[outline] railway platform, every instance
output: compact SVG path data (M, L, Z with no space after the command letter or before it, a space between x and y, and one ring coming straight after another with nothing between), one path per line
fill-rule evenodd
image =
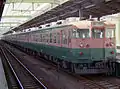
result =
M120 49L116 49L116 51L119 55L120 52Z
M120 50L118 51L117 49L117 53L116 60L117 60L115 64L115 72L116 73L112 74L118 77L120 77Z
M120 63L120 52L117 52L117 54L116 58L119 63Z
M0 89L8 89L7 81L6 80L4 71L1 59L0 57Z

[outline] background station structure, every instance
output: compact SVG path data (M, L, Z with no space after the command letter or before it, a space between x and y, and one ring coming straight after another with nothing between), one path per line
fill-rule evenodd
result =
M112 21L111 20L116 24L116 39L117 45L118 47L120 43L119 38L119 22L120 24L119 18L119 14L111 16L111 14L115 14L120 12L120 5L119 7L120 1L118 0L43 0L45 1L41 0L9 0L5 1L1 1L1 4L0 4L2 8L4 7L4 9L3 13L1 12L1 20L0 24L1 34L5 33L4 34L12 33L15 31L21 31L24 29L40 26L42 24L44 24L52 22L70 17L80 17L80 19L88 19L91 14L92 17L96 17L99 19L103 16L105 16L101 19ZM106 15L110 15L110 16L106 16ZM1 9L2 12L3 9Z

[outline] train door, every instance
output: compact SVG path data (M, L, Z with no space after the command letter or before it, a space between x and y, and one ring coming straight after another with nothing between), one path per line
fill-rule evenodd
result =
M67 48L68 46L68 30L61 30L61 47L63 47Z
M62 59L67 59L68 51L69 51L68 44L68 32L67 28L63 28L65 29L61 30L61 47L60 51L61 53Z
M72 36L72 30L70 28L68 31L68 47L71 48L72 48L71 38Z
M115 56L115 28L106 28L105 31L105 41L104 46L105 54L105 58Z
M104 59L104 46L103 48L104 44L104 29L102 28L93 28L91 29L92 33L92 37L91 48L91 59L96 61L102 59L100 60Z

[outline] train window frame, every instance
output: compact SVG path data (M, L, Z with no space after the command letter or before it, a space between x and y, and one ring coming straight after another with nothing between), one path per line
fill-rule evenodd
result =
M47 43L49 43L49 37L50 39L49 35L49 32L47 32Z
M70 28L68 31L68 44L71 43L72 34L72 30Z
M44 41L46 44L46 33L44 33Z
M57 43L60 44L60 33L58 31L57 36Z
M105 37L108 38L114 38L115 36L115 28L106 28L105 31ZM108 37L107 31L109 31L112 30L112 36L110 33ZM110 35L111 35L111 36L110 37Z
M45 42L45 34L43 34L42 37L42 42Z
M67 44L67 40L68 40L67 36L67 32L63 30L62 31L62 44Z
M40 37L40 42L42 42L42 36L43 34L41 32Z
M76 38L79 39L77 38L82 39L89 39L91 37L90 33L90 29L89 28L87 29L88 28L84 29L76 28L72 30L72 38ZM83 38L80 34L80 30L82 32L81 30L85 31L85 30L88 30L88 32L86 31L87 33L88 34L84 37ZM84 36L86 34L85 32ZM79 30L79 34L78 32ZM73 33L74 33L74 34L73 35ZM83 33L82 34L83 36ZM87 38L87 36L88 36L88 37Z
M39 33L35 33L35 41L38 42L39 42Z
M105 30L104 29L96 28L92 28L92 38L97 39L103 39L105 36ZM103 33L101 37L101 35L98 36L93 33L94 30L94 32L97 31L95 32L100 31Z
M48 43L48 33L45 33L45 42Z
M55 33L53 33L53 43L57 43L57 34Z
M52 37L52 33L48 33L50 34L50 43L54 42L52 40L53 35Z

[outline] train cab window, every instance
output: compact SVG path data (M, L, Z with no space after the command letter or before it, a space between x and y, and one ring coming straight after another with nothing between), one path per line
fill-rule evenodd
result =
M113 38L115 34L114 29L110 28L109 28L105 30L105 34L106 38Z
M89 38L90 37L90 33L89 29L73 29L72 35L73 33L73 38Z
M98 29L92 29L92 34L93 38L103 38L104 36L104 30Z

